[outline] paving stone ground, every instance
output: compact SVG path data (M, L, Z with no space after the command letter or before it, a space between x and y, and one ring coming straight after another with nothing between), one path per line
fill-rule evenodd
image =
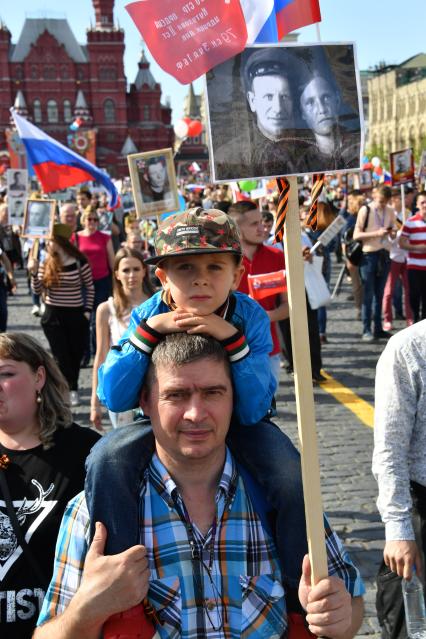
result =
M357 637L379 638L380 634L375 612L375 577L382 555L384 532L376 507L376 485L371 473L371 458L374 433L323 389L315 388L315 400L321 471L322 492L324 507L333 525L350 551L360 569L367 588L365 620ZM352 301L347 300L351 286L345 281L340 295L329 309L327 332L329 343L323 349L323 358L325 370L368 402L373 403L375 366L378 358L385 345L383 341L367 344L360 342L361 322L356 320ZM9 300L9 330L24 331L40 339L47 346L40 324L40 320L31 316L31 299L28 294L24 272L18 271L18 294ZM283 370L277 397L278 423L292 438L297 446L297 424L292 380ZM81 370L80 380L82 405L75 413L75 420L82 425L88 425L92 368ZM337 277L341 265L333 265L333 279ZM403 328L403 322L396 322L396 328Z

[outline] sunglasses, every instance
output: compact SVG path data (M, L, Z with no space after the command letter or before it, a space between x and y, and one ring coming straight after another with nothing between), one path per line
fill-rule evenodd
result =
M86 218L88 221L99 222L99 218L97 217L90 217Z

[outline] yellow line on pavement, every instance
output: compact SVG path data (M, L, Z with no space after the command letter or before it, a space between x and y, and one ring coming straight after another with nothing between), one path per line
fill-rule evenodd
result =
M365 425L371 428L374 428L374 407L369 403L361 398L348 388L339 382L326 372L322 371L322 373L327 379L327 381L320 383L321 388L330 394L339 402L345 406L349 410L354 413L359 420Z

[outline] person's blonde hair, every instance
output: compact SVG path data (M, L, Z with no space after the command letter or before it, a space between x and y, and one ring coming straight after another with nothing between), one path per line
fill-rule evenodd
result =
M36 396L34 400L38 409L37 414L40 425L39 437L44 449L52 448L53 442L53 435L56 430L69 427L73 421L72 415L69 404L69 389L66 381L53 358L35 339L23 333L0 333L0 358L26 363L34 373L41 367L45 368L46 381L40 392L40 403L36 403ZM22 389L21 393L25 393L27 389Z
M89 215L95 214L98 219L99 219L99 216L97 210L95 209L90 205L88 205L84 210L82 214L81 215L81 223L84 223Z

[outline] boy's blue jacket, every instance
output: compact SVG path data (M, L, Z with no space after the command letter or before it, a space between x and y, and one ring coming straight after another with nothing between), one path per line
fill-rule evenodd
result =
M270 323L267 314L259 304L243 293L235 292L230 295L228 308L224 318L231 323L244 334L249 348L247 355L242 359L231 363L232 378L234 387L234 415L241 424L256 424L265 416L271 405L276 386L276 382L271 372L269 354L273 348L270 330ZM163 302L159 291L132 312L129 328L117 347L110 350L104 363L99 369L97 394L101 402L114 412L120 412L132 409L138 405L141 390L150 359L149 355L138 349L129 342L129 337L136 329L141 321L153 316L170 311L169 307Z

